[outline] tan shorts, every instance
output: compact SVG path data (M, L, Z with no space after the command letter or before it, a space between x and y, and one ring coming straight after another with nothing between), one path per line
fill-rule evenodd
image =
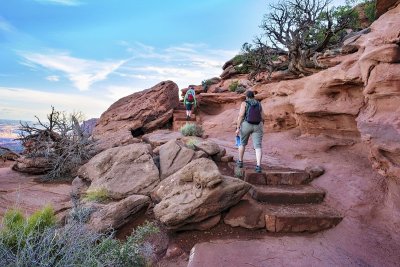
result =
M246 121L243 121L240 128L240 133L241 145L246 146L249 138L251 134L252 136L253 144L255 149L262 148L263 127L263 123L261 122L257 125L251 124Z

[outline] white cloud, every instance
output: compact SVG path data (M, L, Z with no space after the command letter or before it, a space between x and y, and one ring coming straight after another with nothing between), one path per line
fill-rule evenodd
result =
M82 4L82 2L78 0L34 0L37 2L44 4L54 4L58 5L73 6L77 6Z
M47 75L46 80L53 82L58 82L59 81L59 77L55 75L50 75L52 76L48 76Z
M164 49L160 49L140 43L136 43L130 44L124 40L118 43L125 47L137 60L130 62L122 67L117 74L123 77L129 77L133 79L140 79L155 83L164 80L174 80L181 88L187 86L188 84L199 83L204 79L221 75L222 70L221 66L228 60L238 53L238 51L228 50L217 50L211 49L205 44L190 44L188 43L176 46L172 46Z
M58 93L39 91L27 88L18 88L0 87L0 97L1 101L0 118L33 120L35 115L36 115L43 119L49 112L52 105L58 110L70 112L75 111L81 111L85 114L87 118L98 117L110 106L111 102L102 100L94 97L77 94Z
M108 91L107 97L115 101L121 98L129 95L136 92L143 90L144 88L141 89L129 87L127 86L111 86L107 87L107 93Z
M14 26L1 16L0 17L0 30L3 31L7 32L11 32L15 31L15 30Z
M122 65L127 62L127 60L113 61L102 61L90 60L72 57L67 53L53 53L46 54L26 52L21 52L20 54L25 60L24 64L30 66L40 66L52 70L63 72L74 85L77 88L82 91L89 90L91 85L96 82L104 80Z

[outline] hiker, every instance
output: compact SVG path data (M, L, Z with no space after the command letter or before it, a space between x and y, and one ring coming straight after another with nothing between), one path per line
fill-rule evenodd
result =
M255 171L261 173L262 169L261 167L262 151L263 123L264 115L262 111L261 103L254 98L254 92L250 90L246 92L246 100L241 103L237 124L236 135L240 137L240 143L238 148L239 152L239 158L236 165L240 168L243 168L243 158L246 146L248 142L250 135L252 135L253 144L256 153L256 157L257 165Z
M207 93L208 89L208 85L207 80L203 80L202 83L203 92L206 93Z
M186 119L188 120L191 118L192 110L193 103L196 108L197 105L195 93L194 87L193 86L189 86L189 88L185 95L184 99L184 103L186 108Z

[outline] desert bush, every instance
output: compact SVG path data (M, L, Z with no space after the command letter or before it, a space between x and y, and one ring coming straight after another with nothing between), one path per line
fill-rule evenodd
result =
M83 115L78 112L67 114L64 112L57 111L52 107L51 113L47 115L48 122L42 122L36 115L37 123L32 125L21 122L19 139L25 148L25 156L33 158L37 157L41 157L46 159L49 165L49 170L46 175L46 179L56 179L62 177L70 176L71 172L91 157L90 151L92 142L83 132L79 124L83 119Z
M158 228L152 222L139 227L128 237L126 242L124 242L114 239L114 232L106 234L100 234L90 230L84 224L78 223L71 223L61 228L57 228L53 226L46 227L41 231L34 231L26 235L21 231L16 232L16 240L17 246L11 246L3 235L0 235L0 266L8 267L15 266L29 267L32 266L118 266L149 266L149 259L153 258L153 248L146 242L146 238L150 235L157 232ZM21 216L16 213L18 215L8 219L16 219Z
M189 148L194 150L197 144L199 143L198 140L197 140L193 138L189 139L186 143L186 146Z
M193 123L186 123L185 125L180 128L180 132L185 136L196 136L200 137L203 135L204 131L201 126Z
M233 81L229 86L229 91L234 92L235 92L239 85L239 81Z
M21 211L14 209L8 210L5 214L3 220L3 225L0 231L0 238L10 249L15 249L19 246L23 245L28 237L32 235L44 233L43 232L46 228L54 226L56 221L53 208L51 206L47 206L26 218L22 215Z
M246 90L246 88L239 84L239 81L235 81L233 82L229 85L229 89L231 92L235 92L239 94L242 93L244 93Z
M109 195L107 190L104 188L100 188L86 192L84 199L85 201L94 202L104 202L108 200L109 199Z

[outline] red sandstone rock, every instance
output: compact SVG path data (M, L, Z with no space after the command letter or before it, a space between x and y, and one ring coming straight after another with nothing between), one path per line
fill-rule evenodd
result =
M131 131L134 136L138 136L155 129L163 126L168 120L172 118L172 109L178 106L179 102L178 87L173 81L165 81L156 85L149 89L135 93L120 99L109 107L107 111L102 114L93 132L94 137L98 137L104 135L112 135L112 136L121 131ZM158 120L156 124L154 124L154 120Z

